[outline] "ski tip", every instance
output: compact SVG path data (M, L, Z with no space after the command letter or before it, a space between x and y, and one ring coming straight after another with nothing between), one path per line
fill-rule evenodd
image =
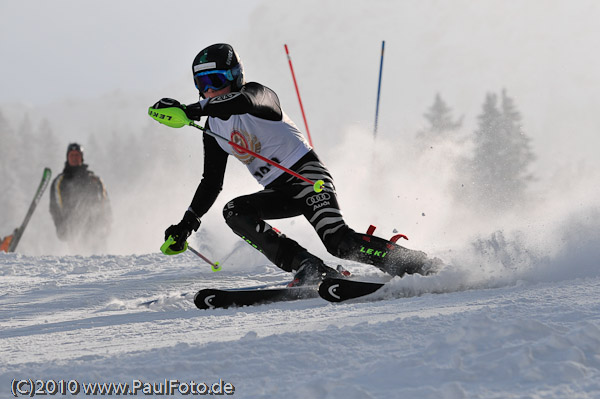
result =
M324 299L330 302L340 302L368 295L376 291L382 287L385 283L378 283L361 281L339 278L327 278L319 285L319 295Z
M194 303L197 308L202 310L213 309L217 307L215 303L213 303L218 292L218 290L212 289L202 289L195 294L194 299Z
M319 286L318 291L320 296L324 299L330 302L340 302L344 300L344 299L340 293L341 288L340 287L340 283L343 279L332 278L328 278L323 280Z

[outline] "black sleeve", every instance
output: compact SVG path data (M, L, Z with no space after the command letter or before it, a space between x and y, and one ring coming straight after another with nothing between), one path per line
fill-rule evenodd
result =
M215 117L227 120L231 115L250 114L259 118L274 121L279 121L283 118L283 113L276 93L270 89L258 83L250 82L243 86L239 92L234 92L212 98L201 104L194 104L187 106L190 110L195 109L198 114L194 115L198 121L201 116Z
M218 144L215 138L206 134L203 135L204 155L204 169L202 179L196 191L190 206L198 217L202 217L210 208L213 205L222 189L228 154ZM209 128L207 123L206 128Z
M62 195L61 190L61 185L63 178L63 174L59 174L52 183L50 190L50 211L55 227L58 238L63 241L66 240L67 234L67 219L68 215L63 212L62 204L59 203L59 199Z
M60 179L62 175L58 175L53 181L50 188L50 212L54 222L56 226L61 225L63 221L62 218L62 214L60 206L57 197L61 194L56 192L60 190L59 183Z
M97 183L99 192L99 198L101 199L100 204L101 208L101 216L102 222L106 225L104 226L109 226L112 222L112 209L108 195L108 193L105 185L101 178L96 176Z

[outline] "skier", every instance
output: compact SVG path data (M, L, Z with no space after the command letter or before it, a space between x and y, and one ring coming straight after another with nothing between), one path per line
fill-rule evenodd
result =
M204 167L203 176L190 205L180 222L167 228L165 232L165 241L171 236L176 240L169 248L174 252L183 252L188 236L199 228L202 216L211 208L222 188L228 155L232 155L244 164L265 190L236 198L227 203L223 210L225 221L236 234L259 250L272 262L283 270L296 273L292 285L314 283L325 277L340 277L339 272L325 265L323 261L268 224L266 220L288 218L302 215L309 221L330 254L339 257L373 265L394 276L417 273L427 274L432 263L423 252L408 249L369 234L356 233L344 221L337 198L332 176L296 126L282 110L276 92L258 83L245 81L243 65L237 53L229 44L214 44L200 51L192 63L194 82L200 96L200 101L186 106L173 99L163 98L151 107L155 109L178 107L183 109L189 119L199 121L202 116L208 117L205 127L215 133L269 159L309 179L325 181L323 192L316 193L311 185L269 164L208 135L203 135L204 153Z
M72 143L68 145L65 165L62 173L57 176L52 183L50 194L50 211L55 225L58 238L68 243L72 249L93 252L105 251L106 241L109 233L112 216L110 204L105 187L101 179L88 169L88 165L83 163L83 149L78 143Z

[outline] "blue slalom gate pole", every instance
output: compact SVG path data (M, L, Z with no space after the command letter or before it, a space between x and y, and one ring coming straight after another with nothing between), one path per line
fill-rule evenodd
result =
M378 125L378 116L379 110L380 92L381 90L382 72L384 56L385 41L382 41L381 54L379 77L377 94L376 107L375 119L374 130L374 138L376 137Z

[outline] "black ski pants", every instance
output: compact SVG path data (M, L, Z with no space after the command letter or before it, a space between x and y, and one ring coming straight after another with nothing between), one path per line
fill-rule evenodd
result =
M331 175L312 150L290 169L312 181L323 180L325 184L322 192L316 194L312 185L295 177L284 174L261 191L233 199L223 208L223 214L227 224L236 234L260 251L272 262L279 267L289 272L297 270L304 259L314 256L303 247L268 224L266 220L282 219L303 215L313 227L329 253L337 257L374 265L393 275L418 272L426 257L424 253L407 249L383 239L370 235L356 233L344 221Z

